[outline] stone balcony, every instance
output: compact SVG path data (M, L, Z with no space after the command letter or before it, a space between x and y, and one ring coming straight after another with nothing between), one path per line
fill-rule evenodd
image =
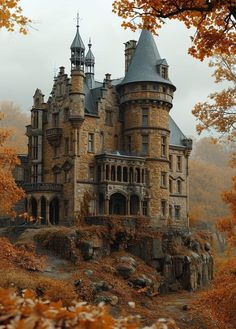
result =
M42 183L28 183L22 184L22 188L27 192L62 192L63 186L62 184L50 183L44 183L40 182Z
M62 128L50 128L46 130L46 137L49 143L54 146L59 146L61 142L62 134Z
M27 125L29 126L26 126L26 134L28 137L31 136L35 136L42 135L42 133L43 133L41 129L37 128L33 128L31 125Z

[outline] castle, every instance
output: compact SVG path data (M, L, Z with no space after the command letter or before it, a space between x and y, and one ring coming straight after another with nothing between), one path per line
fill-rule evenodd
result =
M94 76L95 58L92 52L92 45L89 41L87 53L77 25L76 35L71 45L71 73L69 77L65 72L64 67L60 67L58 74L55 78L51 94L47 102L39 89L34 93L31 115L31 124L27 126L28 146L28 157L23 159L22 166L28 174L24 179L23 187L26 191L25 210L35 217L41 216L45 222L49 220L54 225L72 225L80 215L87 200L89 216L102 217L113 215L127 218L140 216L149 218L153 227L164 227L168 225L188 227L188 160L193 142L183 134L169 114L172 107L173 94L176 89L169 78L167 61L160 56L152 34L146 30L142 31L138 42L131 40L125 43L125 76L121 79L113 79L107 73L103 82L97 82Z

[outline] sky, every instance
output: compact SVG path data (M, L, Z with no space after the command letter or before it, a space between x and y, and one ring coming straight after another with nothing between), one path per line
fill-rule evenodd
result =
M138 40L141 31L133 32L129 30L124 30L121 26L122 20L112 12L112 0L21 0L21 6L24 12L32 21L28 34L24 36L16 32L9 33L2 29L0 31L0 101L8 100L18 104L23 111L30 111L32 104L32 97L37 87L41 89L47 100L51 91L54 76L60 66L65 66L66 73L70 74L70 47L76 32L76 15L79 10L80 16L80 33L86 47L90 36L92 40L92 49L95 56L95 80L103 81L106 73L111 73L113 78L119 78L124 76L124 42L133 39ZM187 30L183 23L168 21L155 38L161 57L166 59L169 65L169 74L171 80L177 88L174 98L171 114L185 135L192 137L196 136L196 121L190 111L197 102L206 100L208 94L216 90L216 86L212 77L212 70L208 67L207 62L201 62L191 57L187 52L190 42L190 37L193 31Z

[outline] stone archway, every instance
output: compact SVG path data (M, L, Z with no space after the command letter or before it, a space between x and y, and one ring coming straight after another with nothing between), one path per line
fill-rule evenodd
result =
M126 208L127 200L125 196L123 194L119 193L115 193L111 195L109 202L109 214L120 215L126 215L127 211Z
M52 199L49 206L49 217L51 224L56 225L60 224L59 223L59 209L60 211L59 199L56 197Z
M130 200L130 215L136 215L140 214L140 200L138 196L136 195L131 195Z

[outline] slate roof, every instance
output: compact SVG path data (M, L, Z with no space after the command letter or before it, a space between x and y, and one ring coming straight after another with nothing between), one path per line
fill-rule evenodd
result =
M185 147L183 143L183 140L187 138L182 132L175 122L172 118L173 117L169 116L169 120L170 136L170 145L172 146L176 146Z
M154 39L151 33L146 30L142 30L138 43L132 58L126 74L121 84L121 85L136 82L159 82L171 85L175 88L169 79L163 79L158 72L157 65L163 64L167 66L167 62L161 58L159 53Z
M79 33L79 28L77 25L77 31L74 39L72 43L70 48L73 49L85 49L85 47L81 37Z

